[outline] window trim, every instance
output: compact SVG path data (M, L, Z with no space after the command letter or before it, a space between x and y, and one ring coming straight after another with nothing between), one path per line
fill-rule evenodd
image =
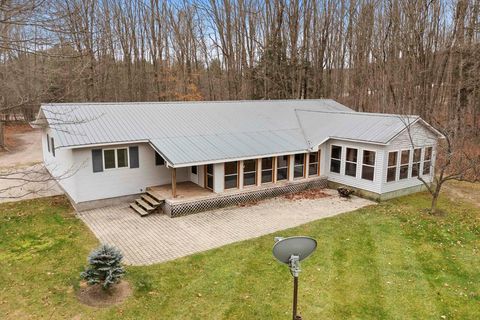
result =
M362 156L361 173L360 178L363 180L371 181L374 182L376 177L376 173L375 171L377 156L376 157L377 151L366 149L362 149ZM370 179L363 178L363 167L365 166L373 168L373 177L374 178ZM367 152L371 152L374 154L374 158L373 165L364 163L364 154L367 150ZM388 165L388 162L387 163Z
M102 149L102 159L104 171L105 170L123 169L130 168L130 155L129 148L127 147L121 147L117 148L106 148ZM108 150L113 150L114 152L114 157L115 167L111 168L107 168L105 162L105 151L110 151ZM118 165L118 151L116 150L126 149L127 161L127 162L126 166L120 167Z
M260 184L263 184L274 183L274 181L275 161L276 157L264 157L266 158L261 158L259 162L261 164L260 177ZM263 182L263 172L270 171L271 171L271 177L272 177L271 181ZM272 165L270 169L264 169L263 164L263 159L271 159L271 161Z
M400 159L399 154L400 154L399 150L395 150L393 151L389 150L387 155L387 159L386 164L387 164L386 177L386 183L391 183L395 182L399 180L399 165ZM391 168L395 168L395 175L394 180L390 181L388 181L388 170ZM389 159L390 153L395 153L397 154L395 164L393 165L389 165Z
M311 177L320 176L320 161L321 151L320 149L316 152L309 152L308 155L309 159L308 166L307 170L308 169L307 177ZM316 164L317 166L317 173L312 175L310 175L310 165L312 164ZM317 153L317 162L310 162L310 154L312 154L313 153Z
M242 181L243 187L249 188L252 187L256 186L258 181L258 159L248 159L242 161ZM245 173L255 173L254 178L255 176L255 180L253 184L245 185ZM249 171L245 172L245 161L252 161L252 160L255 162L254 169L255 167L254 171ZM238 184L239 180L238 182L237 180L237 186Z
M359 148L347 147L346 146L345 159L344 173L343 175L354 178L357 178L358 172ZM355 162L347 160L348 158L348 149L356 150L356 160ZM353 176L349 174L346 173L347 169L347 163L351 164L355 164L355 175ZM362 160L362 165L363 163L363 158ZM363 152L362 150L362 154L363 156Z
M334 174L338 174L341 175L342 173L342 162L343 150L343 146L336 145L332 144L331 146L330 144L330 157L329 172ZM332 171L332 160L340 161L339 172ZM340 149L340 158L335 158L334 159L332 149L333 151L333 147L339 147Z
M275 157L275 183L279 181L289 181L290 179L290 159L291 155L281 155L283 156L279 156ZM286 168L287 170L287 175L285 179L278 180L278 169L284 169ZM278 164L278 157L283 157L286 156L287 158L287 164L285 168L285 166L279 167Z
M306 153L297 153L293 155L293 176L294 180L305 179L306 175ZM295 177L295 168L300 166L302 167L303 174L299 177ZM303 155L303 163L301 164L295 164L295 156L297 155Z
M224 183L224 190L239 188L240 176L240 161L229 161L223 163L224 167L224 179L223 177ZM225 174L225 164L230 162L236 162L237 170L238 171L234 174ZM233 176L235 175L237 176L236 183L236 187L226 188L225 183L227 175L228 176Z

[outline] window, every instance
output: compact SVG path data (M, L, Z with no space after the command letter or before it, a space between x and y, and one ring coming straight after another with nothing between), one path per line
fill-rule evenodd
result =
M278 181L283 180L287 180L288 178L289 156L287 155L283 156L278 156L277 159L277 176L276 180Z
M420 169L421 153L421 148L415 148L413 152L412 175L411 173L412 178L413 177L417 177L419 174Z
M312 153L309 154L309 164L308 175L311 176L316 176L320 174L319 167L320 151Z
M107 169L111 169L116 167L115 162L115 149L107 149L109 150L104 150L104 168Z
M254 185L256 184L257 170L257 162L256 158L251 160L244 160L243 163L244 172L243 175L243 185L246 186Z
M294 157L294 178L303 178L304 176L305 155L306 154L295 154Z
M191 173L196 175L197 173L197 166L192 166L191 169Z
M396 180L397 168L397 164L398 152L396 151L392 151L394 152L389 152L388 160L387 177L387 182L395 181Z
M357 165L357 160L358 150L353 148L347 148L346 151L345 173L345 175L350 175L348 176L356 177Z
M47 133L46 137L47 149L49 153L50 151L50 139L48 134Z
M402 152L401 150L401 155L400 162L401 160L400 167L400 179L406 179L408 178L409 164L410 154L410 150L403 150Z
M431 162L432 156L432 147L426 147L424 151L424 155L423 170L423 175L430 175Z
M212 164L207 164L209 165L205 165L205 184L207 189L213 190L214 184L214 169Z
M363 150L362 174L362 179L373 181L374 180L375 162L375 157L376 153L373 151Z
M121 148L117 149L105 149L103 150L104 160L104 168L106 169L121 168L128 167L129 160L128 155L128 149L126 148Z
M155 152L155 164L156 166L165 165L165 161L164 160L159 153Z
M330 171L336 173L340 173L341 161L342 151L342 147L340 146L332 145L331 150L331 158Z
M263 158L261 161L261 183L268 183L273 181L273 158L271 157L269 158Z
M238 164L237 160L232 162L226 162L224 165L225 170L224 183L224 187L225 189L236 188L238 187Z
M55 148L54 139L52 136L51 141L51 148L52 154L55 158Z

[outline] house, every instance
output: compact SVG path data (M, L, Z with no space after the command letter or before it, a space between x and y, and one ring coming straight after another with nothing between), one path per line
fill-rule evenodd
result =
M427 182L432 180L436 146L441 134L419 117L357 112L332 100L312 100L235 101L205 102L89 103L43 104L33 125L43 128L42 147L46 168L56 178L76 209L81 210L137 199L131 206L142 214L161 206L171 217L245 201L249 201L315 187L346 185L371 198L385 199L421 190L423 184L417 178L420 174Z

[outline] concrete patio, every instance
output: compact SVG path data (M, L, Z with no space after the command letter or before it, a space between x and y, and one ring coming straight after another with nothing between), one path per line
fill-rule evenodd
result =
M324 192L330 196L324 198L314 199L290 200L283 197L279 197L262 201L255 205L243 207L231 207L175 218L171 218L165 215L155 214L145 217L141 217L133 212L127 204L81 212L77 214L89 227L101 242L117 246L125 254L124 262L131 265L146 265L163 262L225 245L231 243L254 238L281 230L291 228L315 220L354 210L375 203L368 200L356 197L347 200L339 198L334 190L325 189Z

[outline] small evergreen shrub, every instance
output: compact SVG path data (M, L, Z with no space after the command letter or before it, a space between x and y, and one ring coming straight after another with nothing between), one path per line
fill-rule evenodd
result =
M81 273L81 278L86 280L88 284L92 285L95 284L101 284L102 288L107 290L114 284L118 283L125 272L125 271L121 264L121 260L123 259L123 255L120 250L113 246L103 244L91 252L88 258L89 265L84 272Z

